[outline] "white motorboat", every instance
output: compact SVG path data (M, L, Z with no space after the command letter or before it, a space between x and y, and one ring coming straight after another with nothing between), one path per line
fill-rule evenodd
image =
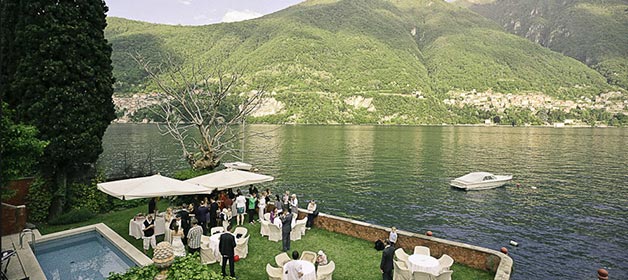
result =
M450 185L454 187L466 190L482 190L496 188L504 185L511 181L513 176L511 175L495 175L491 173L485 172L473 172L460 177L455 179L450 182Z

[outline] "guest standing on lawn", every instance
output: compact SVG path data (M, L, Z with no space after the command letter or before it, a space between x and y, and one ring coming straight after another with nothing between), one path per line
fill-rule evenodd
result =
M258 217L259 221L262 221L264 219L264 215L267 202L266 199L266 192L264 191L262 191L259 198L258 203Z
M238 191L238 195L235 200L236 203L235 203L237 211L237 225L243 225L244 221L244 214L246 207L246 199L242 194L242 193L239 189Z
M248 208L249 222L250 224L254 224L255 206L256 208L257 199L255 193L249 193L249 196L247 197L248 203Z
M283 251L286 252L290 250L290 236L292 228L292 224L293 216L289 207L283 211L282 219L281 217L282 227L282 239Z
M145 221L144 221L142 225L143 237L143 245L144 253L146 254L151 245L153 249L156 247L156 240L154 235L154 231L155 225L152 214L148 214Z
M391 244L389 240L385 240L386 246L384 250L383 249L382 257L380 265L380 269L382 273L383 280L392 280L393 274L393 258L395 249Z
M229 261L230 273L230 277L235 277L234 266L234 257L235 255L234 250L236 246L236 243L234 235L228 232L224 232L226 233L221 234L219 244L219 250L222 256L222 275L226 277L226 267L227 261Z
M212 197L211 199L210 197L209 217L209 227L210 229L217 226L217 219L219 208L219 206L214 197Z
M309 229L312 227L314 220L314 218L318 215L317 206L315 200L310 200L309 204L308 202L307 210L309 211L308 215L308 219L306 223L306 228Z
M192 227L189 231L188 236L188 240L189 254L193 254L200 251L201 241L201 236L203 235L203 231L202 227L198 225L198 222L196 218L192 218Z

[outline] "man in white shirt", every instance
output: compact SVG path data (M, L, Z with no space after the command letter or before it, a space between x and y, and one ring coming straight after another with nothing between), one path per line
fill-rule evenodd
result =
M303 275L303 271L301 263L298 261L299 255L298 251L294 251L293 250L292 255L293 260L288 262L284 266L284 272L286 277L282 278L285 280L299 280Z

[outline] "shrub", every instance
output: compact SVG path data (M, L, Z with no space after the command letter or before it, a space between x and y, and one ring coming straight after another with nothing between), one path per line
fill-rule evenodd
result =
M192 255L188 255L184 257L176 258L174 262L168 270L168 279L173 280L231 280L235 278L228 276L224 277L218 272L211 270L209 266L201 264L198 254L194 254ZM153 278L159 270L153 265L142 267L143 268L136 267L129 269L125 274L118 274L114 273L109 276L107 280L125 280L148 279L153 279Z
M142 267L133 267L128 270L125 274L111 273L110 276L106 279L111 280L136 280L149 279L153 279L156 274L158 273L158 269L153 265Z
M36 177L29 189L26 199L28 207L28 217L30 221L35 222L41 222L45 221L48 216L51 203L53 197L45 180L40 177Z
M107 200L107 195L97 189L97 184L104 181L104 174L100 173L88 184L84 184L76 183L71 185L69 194L68 205L72 208L89 209L93 213L105 212L111 209L111 204Z
M207 174L209 172L206 170L199 170L187 169L185 170L181 170L177 172L174 174L174 178L180 180L185 180L193 178L199 176Z
M49 221L49 224L54 225L58 225L71 224L86 221L94 216L94 212L87 208L75 208L66 213L63 214Z

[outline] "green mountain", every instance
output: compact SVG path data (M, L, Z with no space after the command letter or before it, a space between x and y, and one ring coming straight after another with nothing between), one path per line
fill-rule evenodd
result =
M118 80L116 87L119 93L152 91L156 88L129 55L140 53L155 63L161 61L168 55L185 67L196 61L208 61L220 67L245 66L248 70L245 78L248 84L239 90L254 89L262 84L275 93L271 96L282 105L278 113L257 117L252 121L311 123L404 123L415 124L474 123L487 118L500 117L508 119L513 113L528 115L522 122L544 122L548 119L538 118L524 108L478 108L470 105L451 105L451 100L463 98L465 92L484 92L506 94L536 94L559 100L584 98L593 99L599 95L616 89L608 84L602 75L576 60L504 31L495 23L478 15L466 8L441 1L415 0L317 0L305 2L254 20L192 27L151 24L109 17L106 36L113 45L114 74Z
M484 0L469 6L471 9L497 22L508 31L583 62L595 69L607 78L609 83L628 88L628 1L624 0L497 0L488 1Z

